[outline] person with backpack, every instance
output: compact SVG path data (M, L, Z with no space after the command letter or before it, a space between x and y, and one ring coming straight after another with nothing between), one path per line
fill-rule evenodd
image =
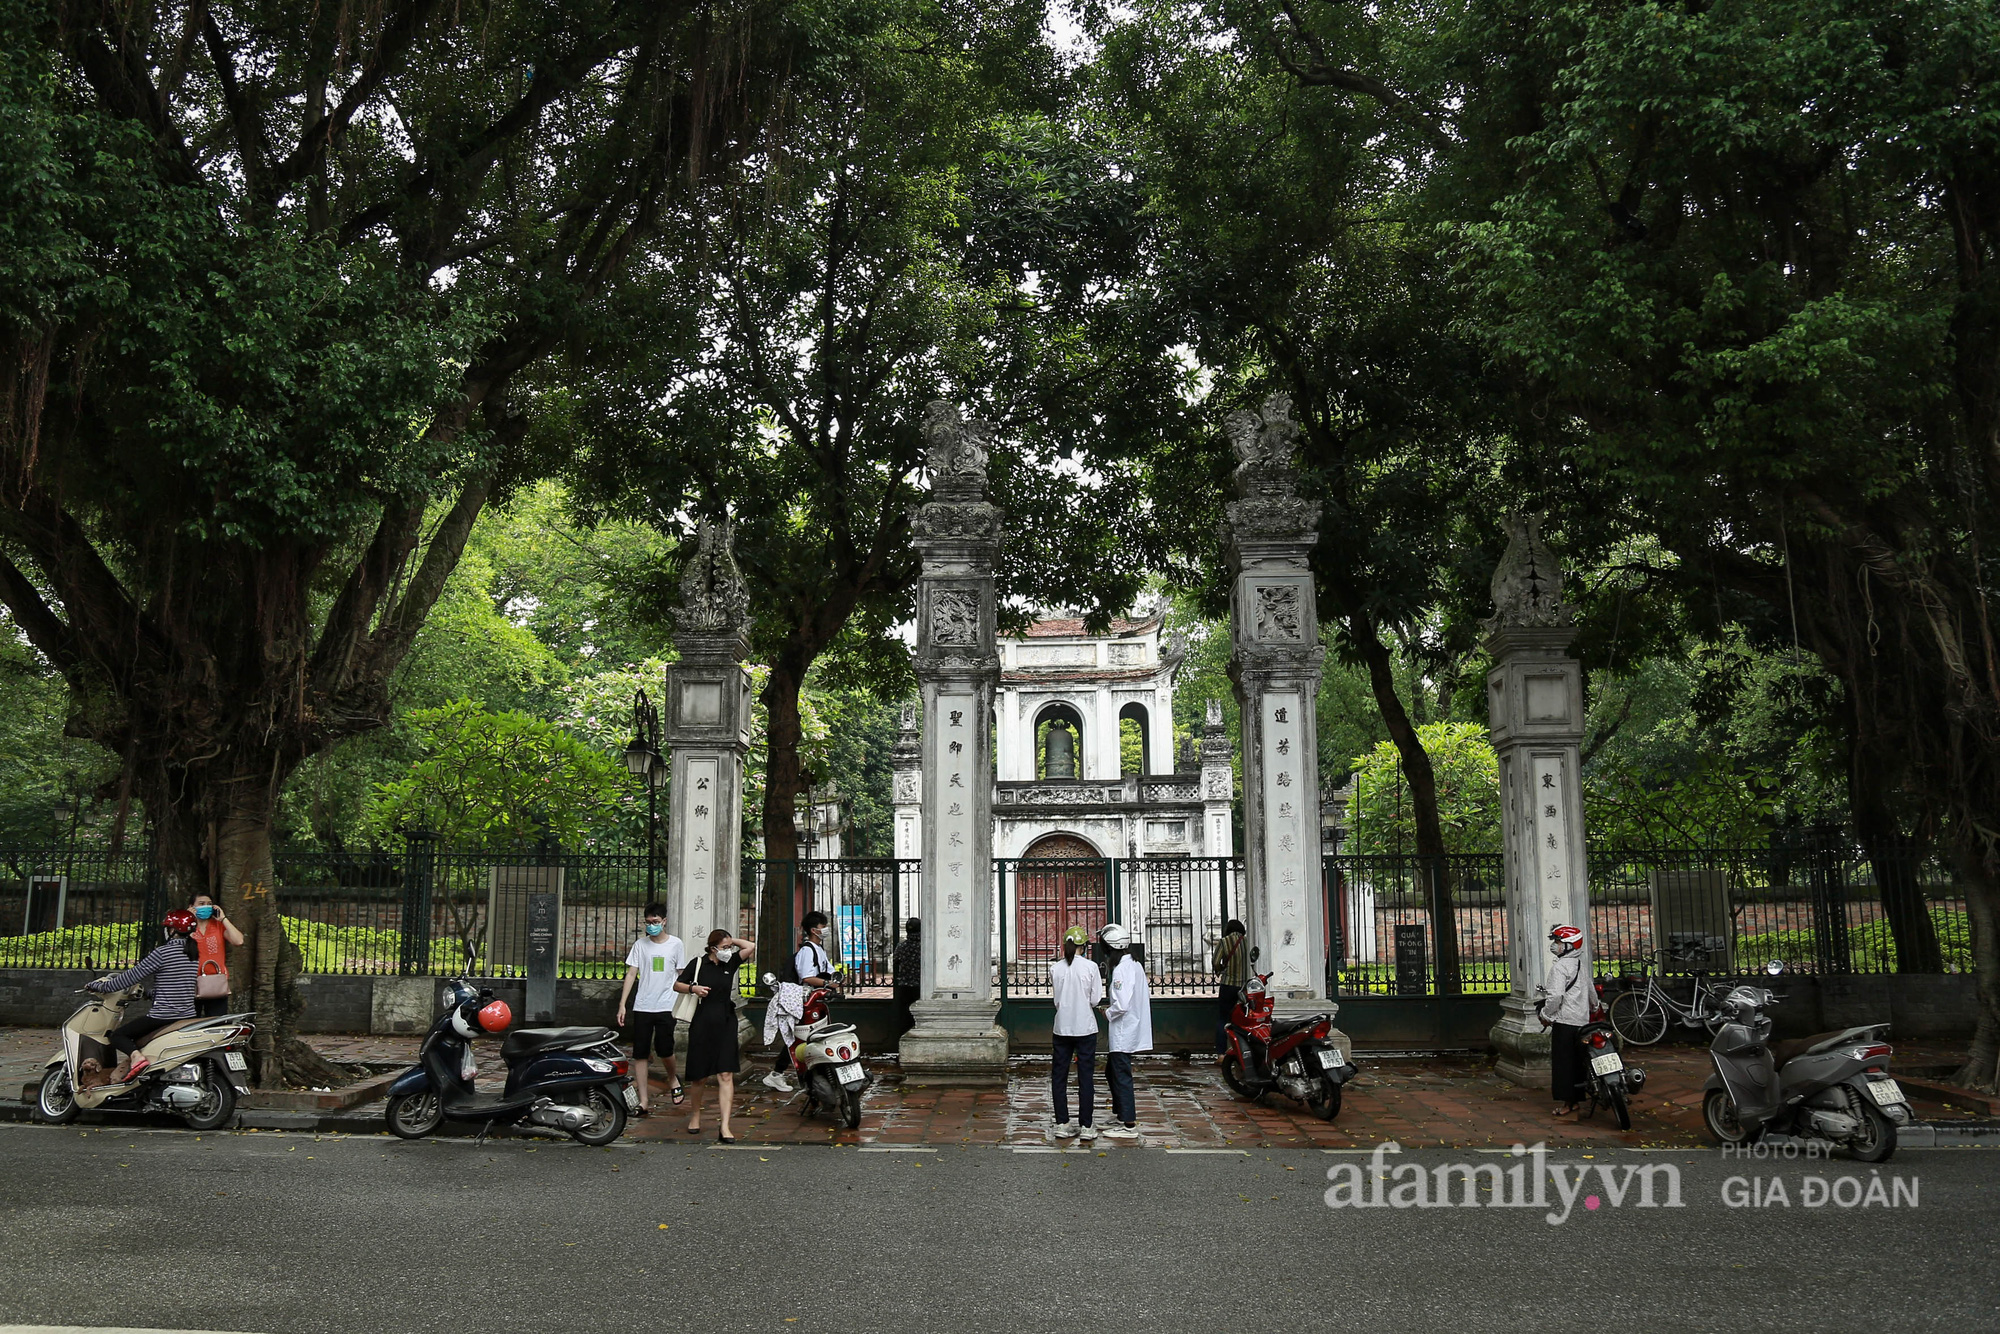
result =
M794 983L808 990L835 985L834 971L824 943L829 920L825 913L815 910L807 913L801 922L802 945L781 966L778 976L781 983ZM778 1045L772 1072L761 1081L773 1090L789 1095L798 1089L785 1075L794 1066L789 1042Z
M1218 1013L1215 1036L1215 1047L1219 1059L1228 1052L1226 1027L1248 981L1251 958L1247 943L1247 929L1241 921L1233 918L1226 923L1221 940L1216 944L1212 958L1212 968L1218 975Z

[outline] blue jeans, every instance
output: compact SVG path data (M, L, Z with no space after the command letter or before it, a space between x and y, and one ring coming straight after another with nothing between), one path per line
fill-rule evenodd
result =
M1106 1073L1109 1086L1112 1113L1115 1119L1129 1127L1136 1123L1136 1110L1132 1068L1133 1052L1111 1051L1106 1056Z
M1075 1060L1078 1067L1079 1120L1083 1126L1092 1126L1094 1121L1094 1064L1098 1035L1094 1032L1088 1035L1069 1037L1058 1035L1053 1036L1054 1064L1052 1078L1052 1093L1055 1117L1058 1124L1067 1123L1069 1119L1068 1079L1071 1060Z

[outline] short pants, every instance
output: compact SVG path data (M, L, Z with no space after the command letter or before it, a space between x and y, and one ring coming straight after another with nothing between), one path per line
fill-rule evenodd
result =
M675 1020L672 1011L649 1012L632 1010L629 1015L629 1029L633 1060L644 1060L652 1056L656 1047L658 1055L664 1059L675 1055Z

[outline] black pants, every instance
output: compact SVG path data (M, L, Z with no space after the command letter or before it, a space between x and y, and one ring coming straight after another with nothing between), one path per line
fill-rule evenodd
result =
M196 1003L196 1016L201 1018L218 1017L231 1012L229 1008L232 997L226 996L198 999Z
M1552 1095L1555 1102L1567 1104L1579 1101L1587 1094L1580 1036L1584 1026L1557 1022L1551 1026L1551 1044Z
M915 1027L911 1008L912 1004L921 997L921 989L917 987L897 986L893 988L896 1032L897 1037Z
M122 1057L137 1051L155 1032L178 1020L142 1015L127 1020L111 1031L106 1040L113 1052Z
M1053 1035L1052 1098L1056 1122L1067 1123L1069 1119L1068 1081L1072 1061L1076 1063L1080 1122L1085 1127L1093 1125L1095 1080L1094 1064L1098 1034L1094 1033L1081 1036Z
M1228 985L1220 985L1218 993L1218 1014L1215 1033L1215 1049L1218 1054L1226 1053L1228 1046L1226 1027L1240 998L1241 988Z

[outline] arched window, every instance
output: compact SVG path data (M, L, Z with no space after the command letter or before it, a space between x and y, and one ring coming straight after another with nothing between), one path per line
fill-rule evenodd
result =
M1044 780L1080 779L1085 776L1083 765L1083 719L1074 707L1066 703L1056 702L1044 706L1037 712L1035 727L1035 777ZM1062 733L1061 737L1052 739L1052 733Z
M1119 713L1121 772L1126 775L1146 775L1153 772L1150 751L1149 718L1146 706L1136 701L1125 705Z

